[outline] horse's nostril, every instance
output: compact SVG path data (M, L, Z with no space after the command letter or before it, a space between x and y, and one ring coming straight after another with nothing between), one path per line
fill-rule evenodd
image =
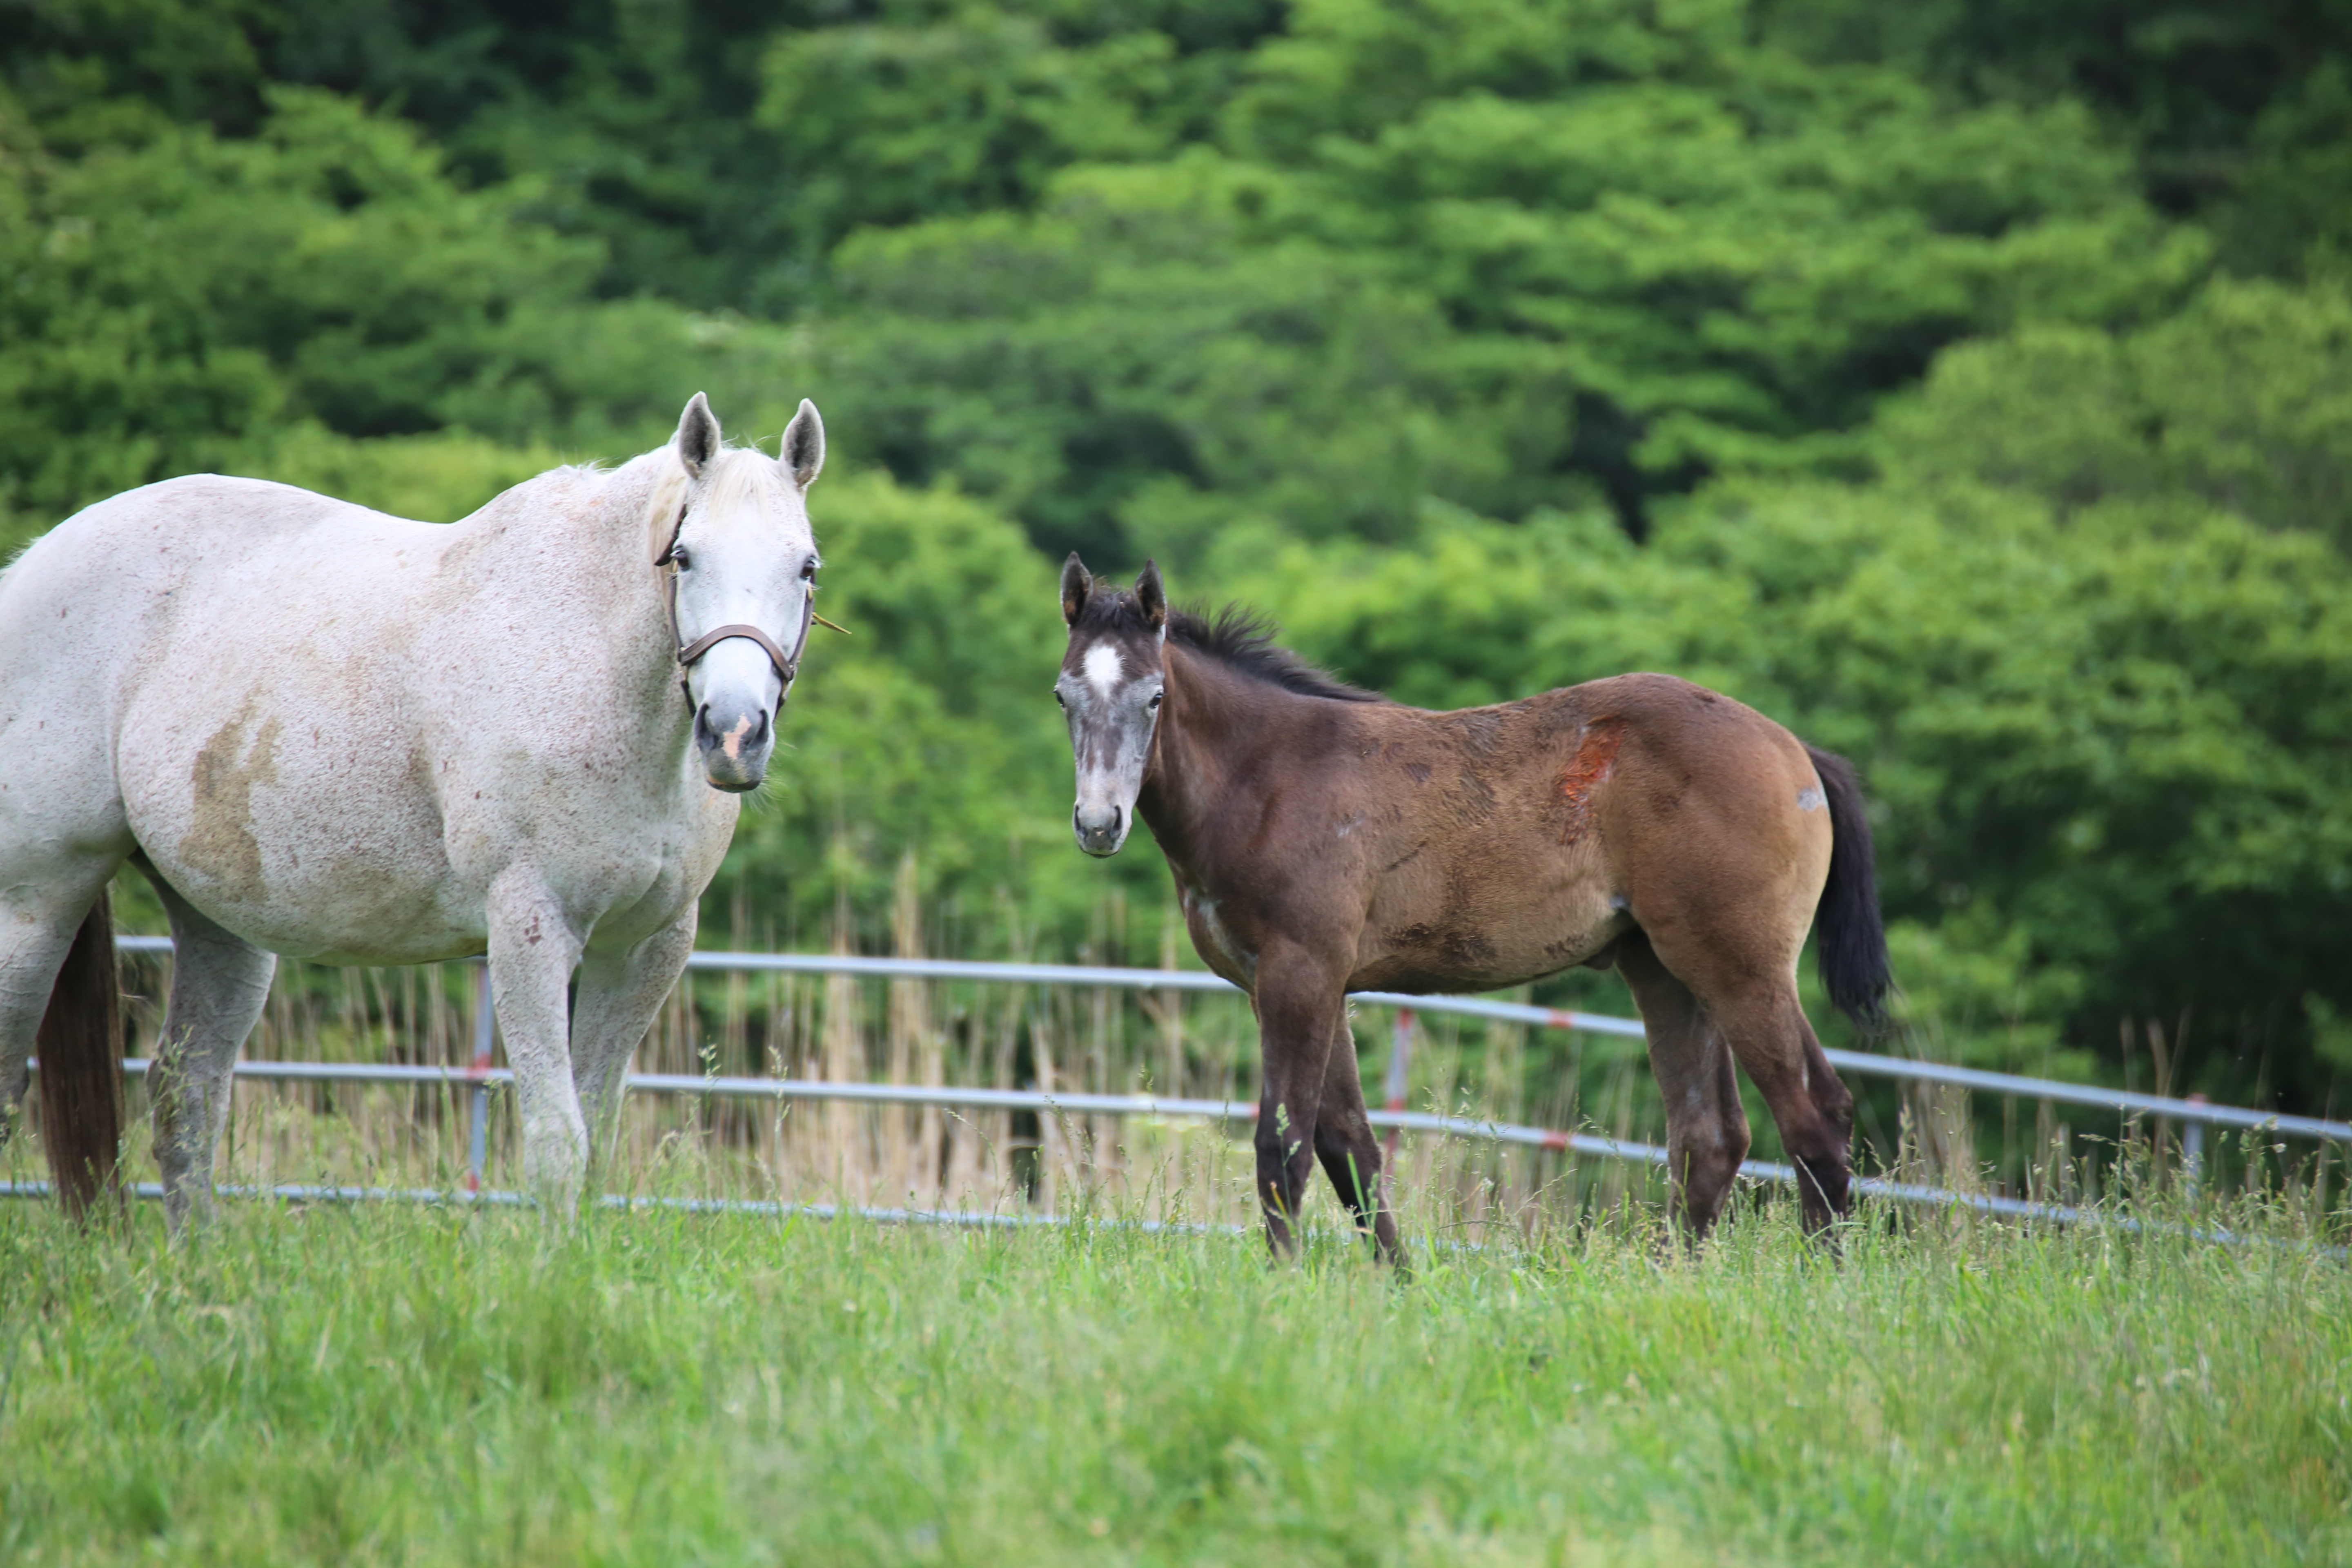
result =
M770 725L770 715L763 710L758 714L758 722L752 739L754 745L764 742L769 732Z
M1114 804L1109 831L1115 836L1119 831L1123 815L1123 808Z

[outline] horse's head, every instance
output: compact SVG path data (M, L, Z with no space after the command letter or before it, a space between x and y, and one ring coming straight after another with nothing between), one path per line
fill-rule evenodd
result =
M752 790L761 782L775 740L775 726L813 624L818 556L803 499L824 460L824 431L816 407L804 399L783 435L777 461L756 450L722 447L719 423L700 393L687 405L672 446L686 478L681 509L658 520L675 524L657 542L656 564L666 571L686 698L694 713L694 736L709 782L732 794Z
M1156 565L1148 563L1129 593L1093 579L1074 552L1064 566L1060 601L1071 637L1054 690L1069 724L1076 771L1076 797L1072 821L1079 847L1093 856L1116 854L1131 828L1136 801L1150 758L1164 693L1164 644L1169 616L1164 590Z

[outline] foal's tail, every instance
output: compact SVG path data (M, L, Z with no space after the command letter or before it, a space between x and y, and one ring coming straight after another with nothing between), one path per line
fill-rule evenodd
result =
M1874 844L1859 781L1852 765L1841 757L1807 745L1806 749L1825 792L1832 826L1832 858L1816 916L1819 972L1832 1002L1863 1029L1874 1031L1883 1024L1891 974L1876 888Z
M43 1139L57 1191L68 1214L85 1215L104 1194L121 1200L117 1168L123 1118L119 981L109 898L103 890L81 925L57 977L36 1038Z

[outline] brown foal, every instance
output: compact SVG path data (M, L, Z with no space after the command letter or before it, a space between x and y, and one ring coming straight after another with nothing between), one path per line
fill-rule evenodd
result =
M1094 580L1073 553L1060 592L1071 638L1055 690L1068 716L1078 775L1074 830L1087 853L1115 854L1139 814L1169 861L1196 949L1211 968L1250 993L1261 1028L1263 1064L1256 1174L1271 1246L1286 1252L1315 1158L1385 1258L1400 1255L1346 1013L1349 991L1491 990L1582 966L1618 969L1634 993L1665 1105L1675 1208L1694 1241L1719 1216L1750 1142L1733 1063L1759 1086L1798 1171L1806 1225L1818 1231L1848 1210L1853 1100L1829 1065L1799 1001L1794 973L1808 928L1819 919L1822 970L1832 1000L1860 1022L1875 1022L1889 981L1867 824L1853 769L1742 704L1668 675L1626 674L1496 706L1444 712L1409 708L1341 683L1274 645L1262 625L1232 610L1213 621L1169 608L1157 568L1148 565L1130 592Z

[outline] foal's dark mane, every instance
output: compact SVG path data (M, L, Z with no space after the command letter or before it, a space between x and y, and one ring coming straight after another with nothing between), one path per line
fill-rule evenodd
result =
M1275 642L1276 628L1263 614L1237 604L1230 604L1216 612L1198 605L1173 610L1169 616L1168 637L1186 650L1214 660L1241 674L1297 694L1349 702L1382 703L1390 700L1381 694L1349 685ZM1148 624L1132 591L1099 592L1088 598L1076 628L1082 631L1113 630L1148 634Z

